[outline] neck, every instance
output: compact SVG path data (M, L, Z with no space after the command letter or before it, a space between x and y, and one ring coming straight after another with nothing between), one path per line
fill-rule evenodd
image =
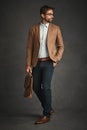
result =
M46 24L50 22L44 21L46 20L41 20L41 23Z

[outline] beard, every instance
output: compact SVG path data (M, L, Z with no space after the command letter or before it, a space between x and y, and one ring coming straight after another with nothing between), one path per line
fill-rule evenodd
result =
M46 21L50 23L54 22L53 21L53 17L52 19L47 19Z
M53 19L53 18L49 19L45 19L46 22L52 23Z

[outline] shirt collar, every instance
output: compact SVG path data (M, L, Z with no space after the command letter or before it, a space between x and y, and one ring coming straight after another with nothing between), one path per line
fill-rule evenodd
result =
M39 25L45 26L47 29L49 25L49 23L44 24L42 23Z

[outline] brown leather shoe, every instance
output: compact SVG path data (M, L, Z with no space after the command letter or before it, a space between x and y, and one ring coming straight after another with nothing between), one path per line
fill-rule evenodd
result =
M42 124L50 121L50 117L44 116L40 118L34 123L37 124Z
M54 115L54 113L55 113L53 109L50 111L50 115Z

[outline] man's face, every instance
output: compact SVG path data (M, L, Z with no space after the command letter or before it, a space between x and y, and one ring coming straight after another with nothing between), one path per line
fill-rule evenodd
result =
M41 15L43 20L47 22L52 22L54 18L54 14L53 10L49 9L51 10L47 10L46 14L43 14Z

